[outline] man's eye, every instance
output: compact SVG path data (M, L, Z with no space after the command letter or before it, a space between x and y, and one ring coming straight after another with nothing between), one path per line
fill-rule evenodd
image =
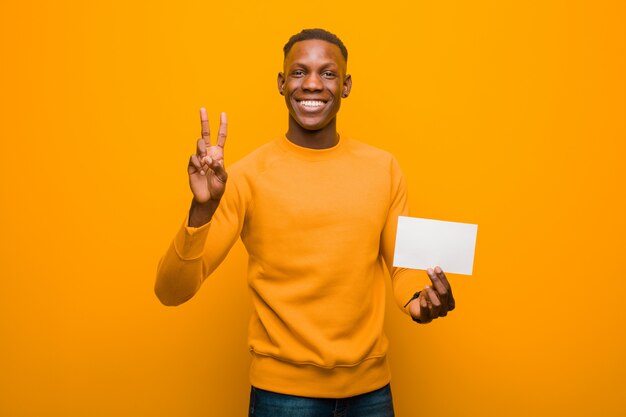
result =
M296 77L302 76L304 75L304 71L300 70L295 70L297 71L293 71L292 74L294 76L298 76Z
M327 78L333 78L335 76L334 72L329 71L325 71L322 75Z

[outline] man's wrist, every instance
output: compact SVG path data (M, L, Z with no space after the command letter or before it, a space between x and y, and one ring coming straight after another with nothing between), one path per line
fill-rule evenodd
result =
M219 200L210 200L205 203L201 203L197 202L194 197L192 200L191 206L189 212L189 216L188 227L200 227L209 222L216 210L219 204Z

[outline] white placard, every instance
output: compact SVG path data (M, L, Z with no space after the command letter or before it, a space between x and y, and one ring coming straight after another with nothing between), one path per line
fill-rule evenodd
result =
M472 274L474 256L477 231L477 224L472 224L399 216L397 229L394 259L394 266L425 270L439 265L446 272L468 275Z

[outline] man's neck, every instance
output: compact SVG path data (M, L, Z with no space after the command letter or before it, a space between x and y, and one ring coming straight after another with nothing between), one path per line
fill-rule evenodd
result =
M289 128L286 136L291 142L299 146L314 149L323 149L330 148L338 144L339 138L336 128L336 118L323 128L318 130L307 130L301 127L295 120L290 117L289 120Z

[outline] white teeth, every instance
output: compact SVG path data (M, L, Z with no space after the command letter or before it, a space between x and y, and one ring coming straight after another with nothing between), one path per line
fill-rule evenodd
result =
M299 102L301 103L300 104L306 107L318 107L324 105L324 103L323 101L315 100L303 100Z

